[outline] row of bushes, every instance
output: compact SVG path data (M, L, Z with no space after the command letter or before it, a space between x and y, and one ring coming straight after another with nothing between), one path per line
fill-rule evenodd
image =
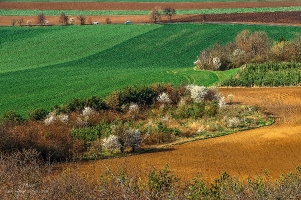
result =
M248 30L242 30L236 37L234 42L231 42L225 45L216 44L209 48L201 52L198 58L194 63L198 68L206 70L225 70L233 68L237 68L244 64L255 63L261 63L269 61L285 61L289 62L290 61L301 62L301 37L297 36L296 38L291 41L289 41L284 38L279 38L278 41L272 42L268 37L266 33L262 31L258 31L252 32Z
M233 132L242 129L258 127L272 122L267 115L258 110L251 107L233 104L233 95L228 97L228 105L225 98L215 88L207 88L202 86L192 85L175 87L168 85L157 84L152 86L130 87L116 91L104 98L93 97L85 99L74 99L69 103L59 106L54 106L50 112L44 109L40 109L30 112L27 121L15 112L9 112L4 115L0 128L0 151L12 152L18 150L32 148L37 149L45 160L55 160L59 161L88 158L101 158L119 153L123 153L136 150L143 145L150 145L171 142L180 137L197 137L205 138Z
M269 62L262 64L250 64L246 65L239 71L237 75L221 83L221 85L226 86L243 86L247 87L258 86L296 86L300 85L301 81L301 63L289 62L284 63L274 62Z
M283 175L276 181L271 180L266 172L266 175L248 179L243 181L224 173L218 178L211 182L207 182L198 174L193 180L184 182L171 171L167 164L162 170L153 169L137 174L138 169L128 169L124 166L116 171L112 171L109 169L99 177L98 181L94 182L79 173L75 170L67 170L60 173L53 173L51 166L47 166L39 160L39 152L32 150L16 152L14 155L2 155L0 158L0 187L1 199L102 199L166 199L212 199L216 200L221 199L298 199L301 195L301 168L297 167L296 172Z

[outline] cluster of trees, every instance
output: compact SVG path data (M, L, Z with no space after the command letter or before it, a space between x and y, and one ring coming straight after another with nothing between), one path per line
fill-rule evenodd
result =
M69 18L63 11L59 17L59 22L60 24L65 25L71 24L71 25L75 23L75 19L73 18ZM36 24L41 25L48 25L48 21L44 13L40 13L37 17L37 19ZM14 19L12 21L12 26L15 26L17 22L20 26L22 26L24 22L25 22L23 18L22 18L18 20ZM76 18L78 19L81 25L85 25L86 23L86 17L82 15L80 15ZM26 23L30 26L32 25L32 23L29 19ZM106 23L111 23L111 21L108 17L106 20Z
M170 24L172 20L172 16L176 14L176 10L170 7L166 8L162 10L158 7L156 7L151 11L150 15L150 19L155 23L157 23L161 21L162 19L162 15L166 15L168 17L168 21Z
M268 37L266 33L262 31L258 31L252 32L249 30L242 30L236 37L234 42L231 42L225 45L216 44L205 50L201 52L198 58L194 63L198 68L206 70L225 70L239 67L244 64L251 63L261 63L269 61L290 61L301 62L301 36L297 36L293 41L289 41L283 38L278 39L278 41L272 42Z
M162 19L162 15L166 15L168 17L168 21L169 23L172 22L172 16L176 14L176 10L170 7L166 8L162 10L158 7L156 7L151 11L150 15L150 19L155 23L157 23L161 21ZM69 18L63 11L59 17L59 23L63 25L73 24L75 23L75 19L73 18ZM42 25L46 25L49 23L48 22L44 13L40 13L37 17L37 24ZM77 18L82 26L86 24L86 18L84 15L80 15ZM24 22L24 19L22 18L18 20L14 19L13 19L12 23L13 27L17 22L21 27ZM107 18L106 21L107 24L111 24L111 19ZM32 23L31 21L27 21L27 25L32 25Z

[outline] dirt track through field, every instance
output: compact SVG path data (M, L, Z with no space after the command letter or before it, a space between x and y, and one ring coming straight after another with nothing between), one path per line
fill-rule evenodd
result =
M169 164L174 173L184 180L190 180L200 172L208 180L212 180L220 175L225 171L231 175L236 176L242 179L262 174L267 170L273 180L277 178L282 174L295 171L296 166L301 165L301 87L293 88L241 88L221 89L223 95L233 94L237 103L252 105L258 105L266 109L267 112L273 113L276 118L276 123L271 126L241 132L222 137L192 142L180 145L176 145L157 152L141 154L124 158L109 159L79 164L79 170L95 178L107 168L115 169L122 166L128 168L130 172L137 174L148 171L153 167L161 170L165 164Z

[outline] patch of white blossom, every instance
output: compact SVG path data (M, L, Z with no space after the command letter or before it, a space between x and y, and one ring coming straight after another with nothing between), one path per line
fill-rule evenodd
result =
M91 116L95 114L95 110L90 107L85 107L82 111L82 116Z
M186 88L190 93L190 96L193 101L198 103L203 101L205 96L207 93L207 88L203 86L201 86L190 84L192 85L187 85Z
M48 114L45 119L44 122L47 125L49 125L58 121L62 122L66 124L67 124L69 120L69 116L66 114L61 114L57 115L56 112L52 112Z
M112 135L111 135L107 138L103 139L103 147L109 151L114 152L112 151L117 150L121 148L121 145L119 141L118 136Z
M125 140L125 146L129 146L133 148L134 149L141 146L142 142L142 137L141 132L137 129L131 129L127 131L127 136Z
M166 104L171 103L171 99L170 99L168 94L164 92L160 94L157 98L158 102L163 103L168 103Z
M229 128L234 128L238 127L241 122L241 121L238 117L228 118L225 116L224 119L226 123L226 126Z
M212 59L212 63L214 67L216 70L220 69L221 63L221 61L219 57L215 57Z
M139 105L135 103L131 103L129 107L129 112L134 113L138 113L139 111Z
M226 104L226 103L224 95L223 97L222 95L219 99L218 104L219 108L221 108L227 105Z

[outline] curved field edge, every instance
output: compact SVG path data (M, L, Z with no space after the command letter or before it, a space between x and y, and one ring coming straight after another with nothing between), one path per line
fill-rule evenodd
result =
M88 10L90 11L82 10L10 10L0 9L0 16L36 16L43 12L46 16L59 16L63 11L67 15L87 15L91 16L104 15L148 15L151 11L143 10ZM301 6L292 6L290 7L270 7L264 8L266 7L260 8L237 8L217 9L219 8L213 9L206 9L186 10L176 10L176 14L182 15L193 14L220 14L243 13L264 12L291 11L301 11Z
M1 71L0 78L0 87L1 91L0 98L0 114L10 110L15 110L24 114L29 110L42 107L47 109L56 104L60 105L74 98L85 98L95 95L104 97L112 91L133 85L145 85L159 82L170 83L174 85L195 83L194 84L209 86L216 84L222 79L226 79L236 72L206 72L193 70L193 63L200 51L217 42L222 43L233 40L237 33L245 29L266 31L272 39L277 39L283 37L290 39L300 32L300 27L263 26L247 25L175 24L171 25L138 25L128 26L124 25L108 26L87 26L49 27L9 27L1 28L1 51L8 52L5 57L1 57L0 67ZM122 36L118 43L111 34L115 34L116 38ZM41 41L51 37L48 41L41 45ZM134 31L138 34L131 35L130 31Z

